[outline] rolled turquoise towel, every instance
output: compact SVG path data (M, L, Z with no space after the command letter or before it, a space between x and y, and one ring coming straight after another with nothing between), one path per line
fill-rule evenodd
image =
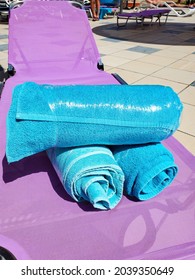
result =
M56 171L67 193L76 201L88 201L96 208L105 210L114 208L120 201L122 197L123 191L124 175L121 169L117 164L111 152L108 148L101 146L90 146L86 147L79 147L70 149L56 148L47 150L48 156Z
M172 183L178 171L178 166L174 163L174 159L172 153L160 143L152 144L142 145L113 147L112 151L115 158L117 162L123 171L125 176L124 192L128 195L136 198L140 200L146 200L156 196Z
M137 85L133 86L127 85L85 85L65 86L41 85L31 82L26 83L16 86L13 92L12 102L7 119L7 135L6 154L8 162L13 162L42 151L55 147L68 147L88 145L112 145L139 144L153 142L158 142L170 136L178 128L182 109L182 105L176 93L169 87L159 86L155 85L147 86Z

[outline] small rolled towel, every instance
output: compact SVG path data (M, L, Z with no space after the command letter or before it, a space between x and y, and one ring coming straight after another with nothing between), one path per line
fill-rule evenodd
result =
M118 147L113 147L112 151L115 158L117 162L123 171L125 175L124 193L128 195L136 198L140 200L146 200L156 196L168 186L169 186L174 179L178 171L178 166L174 163L174 159L172 153L160 143L153 144L141 145Z
M79 147L70 149L66 148L55 148L47 150L47 154L59 177L67 193L76 201L88 201L96 208L105 210L114 208L118 204L122 197L124 181L124 175L121 169L117 164L110 150L103 146L88 146L84 147Z
M137 85L133 86L127 85L85 85L65 86L41 85L31 82L26 83L16 86L13 92L12 102L7 119L7 135L6 154L8 162L13 162L42 151L55 147L68 147L88 145L111 145L140 144L152 142L158 142L169 137L178 128L182 109L182 105L176 93L169 87L159 86L155 85L147 86Z

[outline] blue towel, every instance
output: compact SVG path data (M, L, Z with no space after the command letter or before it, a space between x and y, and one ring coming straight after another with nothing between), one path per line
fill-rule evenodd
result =
M178 166L174 163L174 159L172 153L160 143L153 144L141 145L118 147L112 147L113 154L117 162L123 171L125 176L124 192L128 195L136 198L140 200L146 200L156 196L173 181L178 171Z
M8 162L13 162L42 151L55 147L67 147L89 145L109 145L140 144L152 142L158 142L170 136L178 128L182 109L182 105L177 95L170 87L158 86L137 85L133 86L127 85L99 85L95 86L89 85L61 86L45 85L39 85L32 82L29 82L16 86L13 92L12 102L7 119L7 136L6 153Z
M100 4L102 5L106 5L110 7L112 6L117 7L120 5L120 0L100 0Z
M103 19L106 14L111 14L113 11L113 9L109 7L100 7L99 19Z
M79 202L84 200L88 201L96 208L105 210L114 208L118 204L122 197L123 191L124 175L121 169L117 164L111 152L108 148L101 146L89 146L85 147L79 147L70 149L66 148L57 148L49 149L47 153L67 193L74 199Z

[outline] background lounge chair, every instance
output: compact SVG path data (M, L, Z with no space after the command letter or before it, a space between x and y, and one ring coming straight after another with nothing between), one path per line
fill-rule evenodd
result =
M180 17L184 17L193 16L191 15L195 14L195 8L188 8L180 6L178 6L175 2L171 1L163 1L157 2L159 3L155 5L147 2L148 1L141 1L139 6L141 9L145 8L160 8L165 7L171 10L170 15Z
M191 15L195 14L195 8L193 8L191 9L174 6L175 3L172 1L168 2L161 2L157 4L157 8L158 6L159 8L163 6L169 8L171 10L171 14L169 15L174 15L178 17L184 17L193 16Z
M124 12L118 14L117 17L117 26L120 27L125 27L130 19L136 20L136 23L141 23L142 27L146 19L148 19L150 20L150 24L152 24L154 18L155 20L156 18L156 22L158 22L160 26L162 24L161 17L165 17L164 24L167 22L168 16L170 12L170 9L168 8L150 8L152 9L134 10L131 12L126 13ZM119 20L125 20L125 22L121 24L120 22L119 24Z

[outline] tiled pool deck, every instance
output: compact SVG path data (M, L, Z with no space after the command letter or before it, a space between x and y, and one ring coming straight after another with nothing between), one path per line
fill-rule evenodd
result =
M105 71L118 74L129 84L158 84L170 86L177 92L184 105L184 110L182 115L181 124L178 131L173 135L195 156L195 14L194 16L183 18L173 17L169 17L166 25L159 26L156 22L152 26L146 25L142 28L140 25L136 25L135 21L130 21L127 27L117 28L116 21L116 17L109 17L106 19L94 22L89 19L90 24L100 53L105 67ZM6 69L7 67L8 25L5 23L0 23L0 65Z

